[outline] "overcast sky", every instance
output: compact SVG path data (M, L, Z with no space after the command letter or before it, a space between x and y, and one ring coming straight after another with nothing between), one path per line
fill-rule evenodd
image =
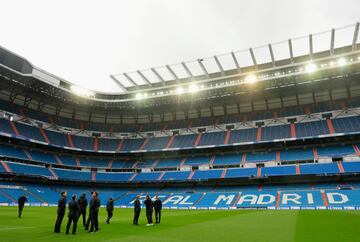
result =
M196 0L97 0L21 0L0 0L1 13L0 18L1 32L0 45L23 56L35 65L49 72L86 88L104 91L121 91L109 78L110 74L126 72L189 60L266 44L346 25L360 21L360 0L354 0Z

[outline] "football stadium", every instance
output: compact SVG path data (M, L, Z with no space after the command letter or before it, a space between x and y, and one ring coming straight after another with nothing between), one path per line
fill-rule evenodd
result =
M0 47L0 241L268 241L359 241L360 209L360 54L359 21L349 25L307 35L269 44L270 39L264 39L264 45L207 57L196 57L192 60L127 72L108 74L121 91L117 92L106 92L91 90L66 80L36 66L28 56L22 56L5 47ZM65 235L70 217L77 226L76 235ZM83 208L86 214L82 219L80 197L88 200Z

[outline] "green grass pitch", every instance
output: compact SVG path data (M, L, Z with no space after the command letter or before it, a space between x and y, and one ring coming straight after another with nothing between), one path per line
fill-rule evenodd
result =
M65 235L65 228L67 221L67 217L64 218L61 234L54 234L53 229L56 213L56 207L25 207L22 219L17 219L17 207L0 207L0 241L9 242L33 241L40 242L74 241L95 242L135 241L154 242L176 242L180 241L197 242L227 241L265 242L269 241L273 242L335 242L360 241L360 211L312 211L258 210L213 211L197 210L163 210L162 224L151 227L146 227L145 210L141 210L140 225L136 226L132 225L133 209L116 209L110 225L104 224L106 212L103 208L100 212L99 220L101 230L96 233L88 234L79 223L77 235Z

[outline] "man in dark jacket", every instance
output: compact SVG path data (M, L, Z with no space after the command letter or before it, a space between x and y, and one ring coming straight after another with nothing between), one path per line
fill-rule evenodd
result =
M69 230L72 222L73 224L72 234L76 234L77 224L79 216L78 217L79 210L79 206L76 200L76 195L74 195L73 194L72 199L69 203L68 207L69 209L68 218L68 222L66 228L66 234L69 234Z
M86 230L88 230L90 225L91 219L90 206L89 209L89 215L86 222L85 229ZM91 192L91 200L93 197L94 192Z
M161 215L162 203L158 196L156 196L156 198L154 202L154 206L156 221L157 224L159 224L161 219Z
M91 216L90 222L91 224L89 232L90 233L95 231L96 233L99 229L98 222L98 216L100 204L100 201L98 197L98 193L93 191L92 198L90 201L90 218Z
M107 202L106 208L108 215L106 222L108 225L110 221L110 220L113 216L114 204L114 202L112 197L111 196Z
M86 193L83 193L80 198L79 198L77 202L79 207L79 219L82 215L83 225L85 228L86 226L86 211L88 204L88 202L86 198Z
M26 195L23 195L19 197L18 200L18 218L21 218L23 210L25 203L26 202L28 202Z
M138 220L140 215L141 209L140 201L139 199L139 195L137 195L135 200L134 203L134 216L133 223L134 225L138 225Z
M152 226L153 224L152 218L153 208L153 202L150 197L151 196L147 195L145 200L144 203L144 204L146 208L146 215L148 222L149 223L145 226Z
M66 206L66 198L67 194L66 192L62 192L61 195L61 197L58 202L57 216L57 220L56 220L54 232L56 233L60 233L61 226L63 218L65 214Z

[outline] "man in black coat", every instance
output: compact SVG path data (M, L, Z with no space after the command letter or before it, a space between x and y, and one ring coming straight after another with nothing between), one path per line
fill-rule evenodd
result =
M156 196L156 198L154 202L154 207L155 213L156 223L159 224L161 219L161 215L162 203L158 196Z
M86 230L88 230L90 225L91 219L90 206L89 209L89 215L86 222L85 229ZM93 193L92 191L91 196L91 200L93 197L94 191Z
M19 197L18 200L18 218L21 218L23 210L25 203L26 202L28 202L26 195L23 195Z
M61 197L58 202L57 216L57 220L56 220L54 232L56 233L60 233L61 226L63 218L65 214L66 206L66 198L67 194L66 192L62 192L61 195Z
M144 202L146 209L146 215L148 222L149 223L145 226L152 226L153 224L152 218L153 208L153 201L151 199L149 195L147 195L145 200Z
M138 220L140 215L141 209L140 201L139 199L139 195L137 195L134 202L134 216L133 223L134 225L138 225Z
M68 207L69 209L68 218L68 222L66 228L66 234L69 234L69 230L72 223L73 223L73 225L72 234L76 234L77 224L79 216L78 217L79 211L79 206L76 200L76 195L74 195L73 194L72 199L69 203Z
M111 196L107 202L106 208L108 215L106 222L108 225L110 221L110 220L113 216L114 204L114 202L112 197Z
M98 197L98 193L93 191L92 198L90 201L90 217L91 217L90 221L91 224L89 232L90 233L95 231L96 233L99 229L98 222L98 216L100 204L100 201Z
M86 226L86 211L88 204L88 202L86 198L86 193L83 193L80 198L79 198L77 202L79 207L79 219L82 215L83 225L85 228Z

